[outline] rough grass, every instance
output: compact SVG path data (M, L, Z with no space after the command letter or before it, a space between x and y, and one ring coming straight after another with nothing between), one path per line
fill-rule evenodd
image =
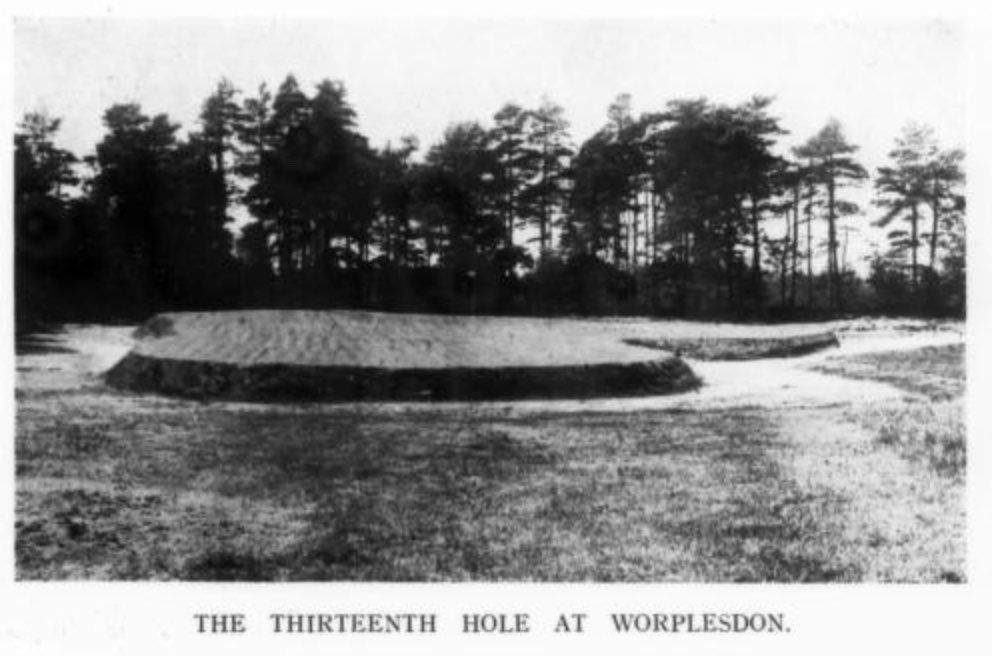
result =
M885 382L910 392L923 395L933 401L947 400L961 397L965 390L965 348L963 344L932 346L909 350L869 353L831 359L816 368L820 371L859 379Z
M912 506L927 523L884 526L892 509L876 494L862 494L886 453L848 453L847 439L856 426L836 423L834 411L818 411L817 439L796 433L795 425L809 425L811 410L793 410L782 416L758 409L694 413L548 415L510 421L494 415L432 411L380 415L348 412L229 409L182 402L128 412L64 398L39 405L22 400L17 447L17 570L19 579L323 580L780 581L937 580L964 577L953 494L921 499ZM847 460L843 480L819 481L805 470L797 455L811 463L839 455ZM918 497L911 472L884 483L892 494ZM848 532L860 522L876 531Z
M963 401L959 400L925 403L908 401L893 405L864 408L853 412L856 418L876 433L880 443L894 447L907 457L924 461L934 470L943 475L963 477L967 467L967 445Z
M831 360L819 368L823 371L860 379L876 380L889 383L923 397L928 400L912 399L892 404L867 406L851 410L851 416L873 431L880 443L894 447L906 457L923 461L939 474L963 478L967 464L967 444L963 397L965 390L965 349L963 344L907 350L865 354Z

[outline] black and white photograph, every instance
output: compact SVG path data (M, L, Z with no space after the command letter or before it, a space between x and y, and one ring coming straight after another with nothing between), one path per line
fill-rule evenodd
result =
M956 18L756 20L683 18L307 17L115 17L14 16L10 157L13 411L11 431L14 584L181 583L266 591L287 583L338 584L568 584L561 596L599 584L775 584L774 590L903 589L968 590L974 568L968 472L975 431L966 429L967 369L972 221L967 24ZM689 619L716 632L786 633L794 624L766 604L763 612ZM263 617L269 632L346 632L339 615ZM615 632L671 631L663 614L603 618ZM415 633L413 616L368 616L349 625Z

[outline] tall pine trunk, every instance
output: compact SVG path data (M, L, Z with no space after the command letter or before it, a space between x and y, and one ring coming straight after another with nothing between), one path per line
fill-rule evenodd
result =
M779 265L780 291L779 306L783 308L786 306L788 294L788 277L790 261L791 246L794 240L793 237L791 219L791 208L786 213L785 217L786 227L786 234L783 242Z
M515 196L513 186L512 188L515 172L514 167L508 167L506 174L508 177L510 187L507 192L505 208L504 224L506 243L507 250L514 248L514 228Z
M541 176L541 184L544 188L541 192L539 225L540 233L539 237L540 241L540 258L544 259L548 252L548 226L549 222L547 196L549 192L547 187L548 175L548 164L547 160L548 156L548 149L547 142L545 139L542 143Z
M762 275L760 257L760 240L759 219L758 202L752 197L751 204L751 213L752 249L752 285L756 306L760 311L763 302Z
M918 274L918 248L919 244L918 233L919 214L917 204L914 202L911 209L911 278L913 290L917 290L919 281Z
M798 270L798 261L799 228L800 198L800 182L798 176L793 191L793 216L791 248L791 280L789 302L789 307L795 307Z
M929 262L931 270L936 271L936 257L938 241L939 222L940 212L940 203L936 193L936 181L935 184L935 193L931 204L932 216L932 225L930 237L930 243Z
M839 310L841 305L837 265L836 209L835 204L835 180L834 173L831 167L828 171L827 183L828 201L828 298L829 306L832 311Z
M812 260L812 204L807 204L806 219L806 225L807 229L806 234L806 252L807 274L807 307L811 308L813 304L813 283Z
M661 242L661 237L659 233L659 201L656 193L652 190L651 199L651 204L652 212L651 216L652 234L651 246L652 262L656 262L659 257L659 246Z

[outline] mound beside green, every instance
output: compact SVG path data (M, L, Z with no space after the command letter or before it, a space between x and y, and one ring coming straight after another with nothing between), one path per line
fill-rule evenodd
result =
M732 338L723 338L713 337L700 339L686 338L665 338L655 339L633 338L625 340L628 344L660 349L693 359L706 360L747 360L799 356L840 345L836 335L830 332L777 337L751 338L746 337Z
M438 400L466 400L589 397L666 394L697 388L701 382L683 361L675 357L641 362L545 367L399 369L288 365L266 365L240 366L223 363L165 360L129 354L108 373L107 381L115 387L180 396L250 401Z
M256 311L250 312L161 314L138 329L136 347L106 374L107 383L120 388L202 398L260 401L418 400L556 398L666 394L697 388L701 382L682 360L670 354L623 343L599 322L543 319L384 314L367 312Z

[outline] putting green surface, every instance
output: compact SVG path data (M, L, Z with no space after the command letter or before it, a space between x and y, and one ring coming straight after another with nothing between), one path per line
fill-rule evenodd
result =
M163 359L234 364L243 366L275 364L393 369L541 367L584 364L641 362L662 359L666 354L624 343L616 333L616 325L591 321L521 318L448 316L341 311L270 311L162 314L141 328L135 354Z
M355 311L258 311L161 314L138 329L134 349L108 372L107 382L119 388L177 395L244 400L407 400L572 398L668 394L698 388L701 382L677 353L704 358L714 352L698 346L709 341L722 345L715 354L732 354L739 343L744 357L790 354L792 346L800 343L804 350L837 343L832 334L814 332L816 326L792 325L785 331L778 327L646 320L596 320L396 314Z
M541 367L653 361L666 356L662 351L713 340L725 344L749 345L749 352L758 341L771 347L795 340L808 343L822 337L828 341L833 337L815 325L772 326L644 320L596 320L396 314L353 311L313 311L265 310L255 311L161 314L141 327L135 354L164 359L251 365L278 364L396 369Z

